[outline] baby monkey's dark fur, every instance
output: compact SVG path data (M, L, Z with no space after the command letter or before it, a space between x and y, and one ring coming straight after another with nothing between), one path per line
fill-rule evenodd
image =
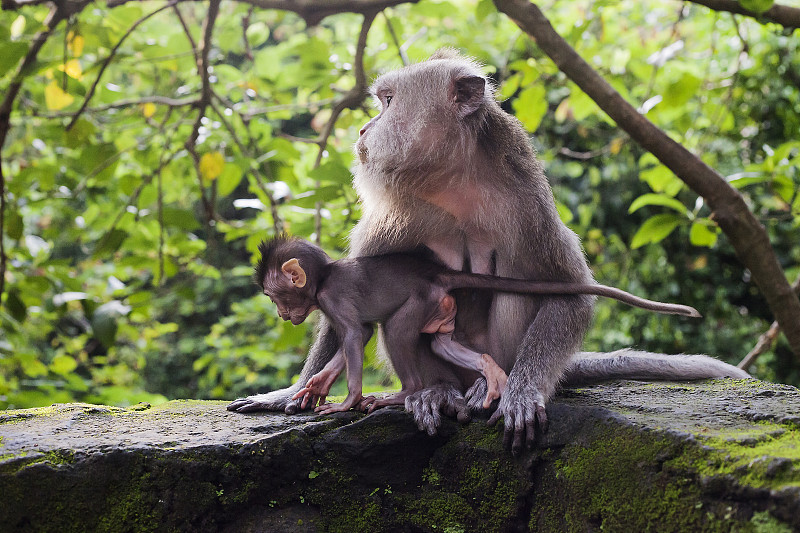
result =
M347 370L348 396L341 404L321 404L317 411L328 413L358 407L372 409L386 405L402 404L407 396L422 388L422 383L403 383L403 391L384 399L362 398L363 347L372 335L372 323L382 323L388 337L387 345L407 353L393 355L410 362L415 360L419 332L436 334L433 351L460 367L481 371L490 383L484 406L488 408L492 400L499 397L505 385L505 374L487 354L478 354L452 339L452 333L456 310L450 291L464 288L542 295L586 294L613 298L633 306L662 313L699 317L699 313L692 307L647 300L618 289L600 284L525 280L454 271L433 260L425 253L400 253L350 258L334 261L319 247L300 239L280 236L260 244L261 257L254 271L254 282L276 303L280 317L298 325L314 310L319 309L326 315L336 332L341 348L334 359L320 372L311 378L295 398L303 397L303 408L311 400L312 406L323 403L333 382L345 366Z

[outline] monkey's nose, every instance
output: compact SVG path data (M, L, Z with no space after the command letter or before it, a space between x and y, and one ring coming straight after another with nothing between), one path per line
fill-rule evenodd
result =
M365 133L366 129L366 127L362 127L364 128L360 129L359 133L359 137L363 135Z

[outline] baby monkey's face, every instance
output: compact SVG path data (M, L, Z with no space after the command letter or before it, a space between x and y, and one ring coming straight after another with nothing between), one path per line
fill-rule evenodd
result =
M301 324L313 311L319 309L316 300L310 296L304 288L299 288L293 285L289 282L279 277L276 283L265 283L264 294L270 298L276 306L278 314L284 321L291 321L293 325Z

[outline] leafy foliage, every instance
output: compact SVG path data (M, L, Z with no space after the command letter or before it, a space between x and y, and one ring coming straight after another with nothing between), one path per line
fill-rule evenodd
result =
M366 104L342 111L322 146L317 143L340 96L355 84L354 52L363 17L353 14L333 15L311 29L292 13L227 2L221 5L209 51L211 99L205 103L196 55L208 6L191 2L168 9L158 2L130 2L114 9L96 3L58 26L25 76L2 155L7 185L5 232L9 267L0 322L0 407L25 407L72 400L122 404L176 397L227 398L285 386L297 375L312 335L311 328L280 324L270 303L253 289L249 277L258 241L282 230L317 240L334 255L342 254L359 208L349 181L352 143L372 112ZM455 3L424 0L385 11L371 26L364 61L368 77L401 64L401 49L412 61L424 59L440 46L453 46L485 62L507 110L516 114L533 136L548 171L562 216L581 237L598 280L648 297L695 305L707 316L702 323L663 317L601 301L585 348L603 350L635 344L647 350L709 352L735 362L747 352L772 318L720 233L708 208L656 159L631 142L488 0ZM738 187L766 226L789 276L800 275L800 194L800 58L797 36L781 28L684 2L559 2L546 9L557 30L634 105ZM12 83L15 70L47 14L46 6L0 12L0 94ZM755 375L799 383L797 366L784 346L759 360ZM379 372L371 372L372 388L388 385ZM748 2L753 11L767 10L773 2ZM88 96L88 107L67 129Z

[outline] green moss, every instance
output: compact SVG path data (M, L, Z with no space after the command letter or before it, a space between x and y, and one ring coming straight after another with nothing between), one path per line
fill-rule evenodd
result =
M655 458L679 457L683 453L682 447L666 437L657 437L630 430L608 430L587 447L576 444L568 445L542 483L544 490L534 503L530 526L533 530L560 530L573 531L585 529L587 524L609 531L652 531L658 529L658 525L671 524L669 529L691 531L706 523L704 510L695 506L700 500L699 488L687 477L669 475L659 467Z
M791 426L783 425L767 422L759 422L744 430L723 430L707 431L700 441L715 452L706 454L694 462L694 466L702 476L732 475L741 483L755 487L774 488L786 486L800 486L800 471L792 465L800 462L800 431Z
M793 529L770 516L768 512L756 512L750 521L755 533L792 533Z

